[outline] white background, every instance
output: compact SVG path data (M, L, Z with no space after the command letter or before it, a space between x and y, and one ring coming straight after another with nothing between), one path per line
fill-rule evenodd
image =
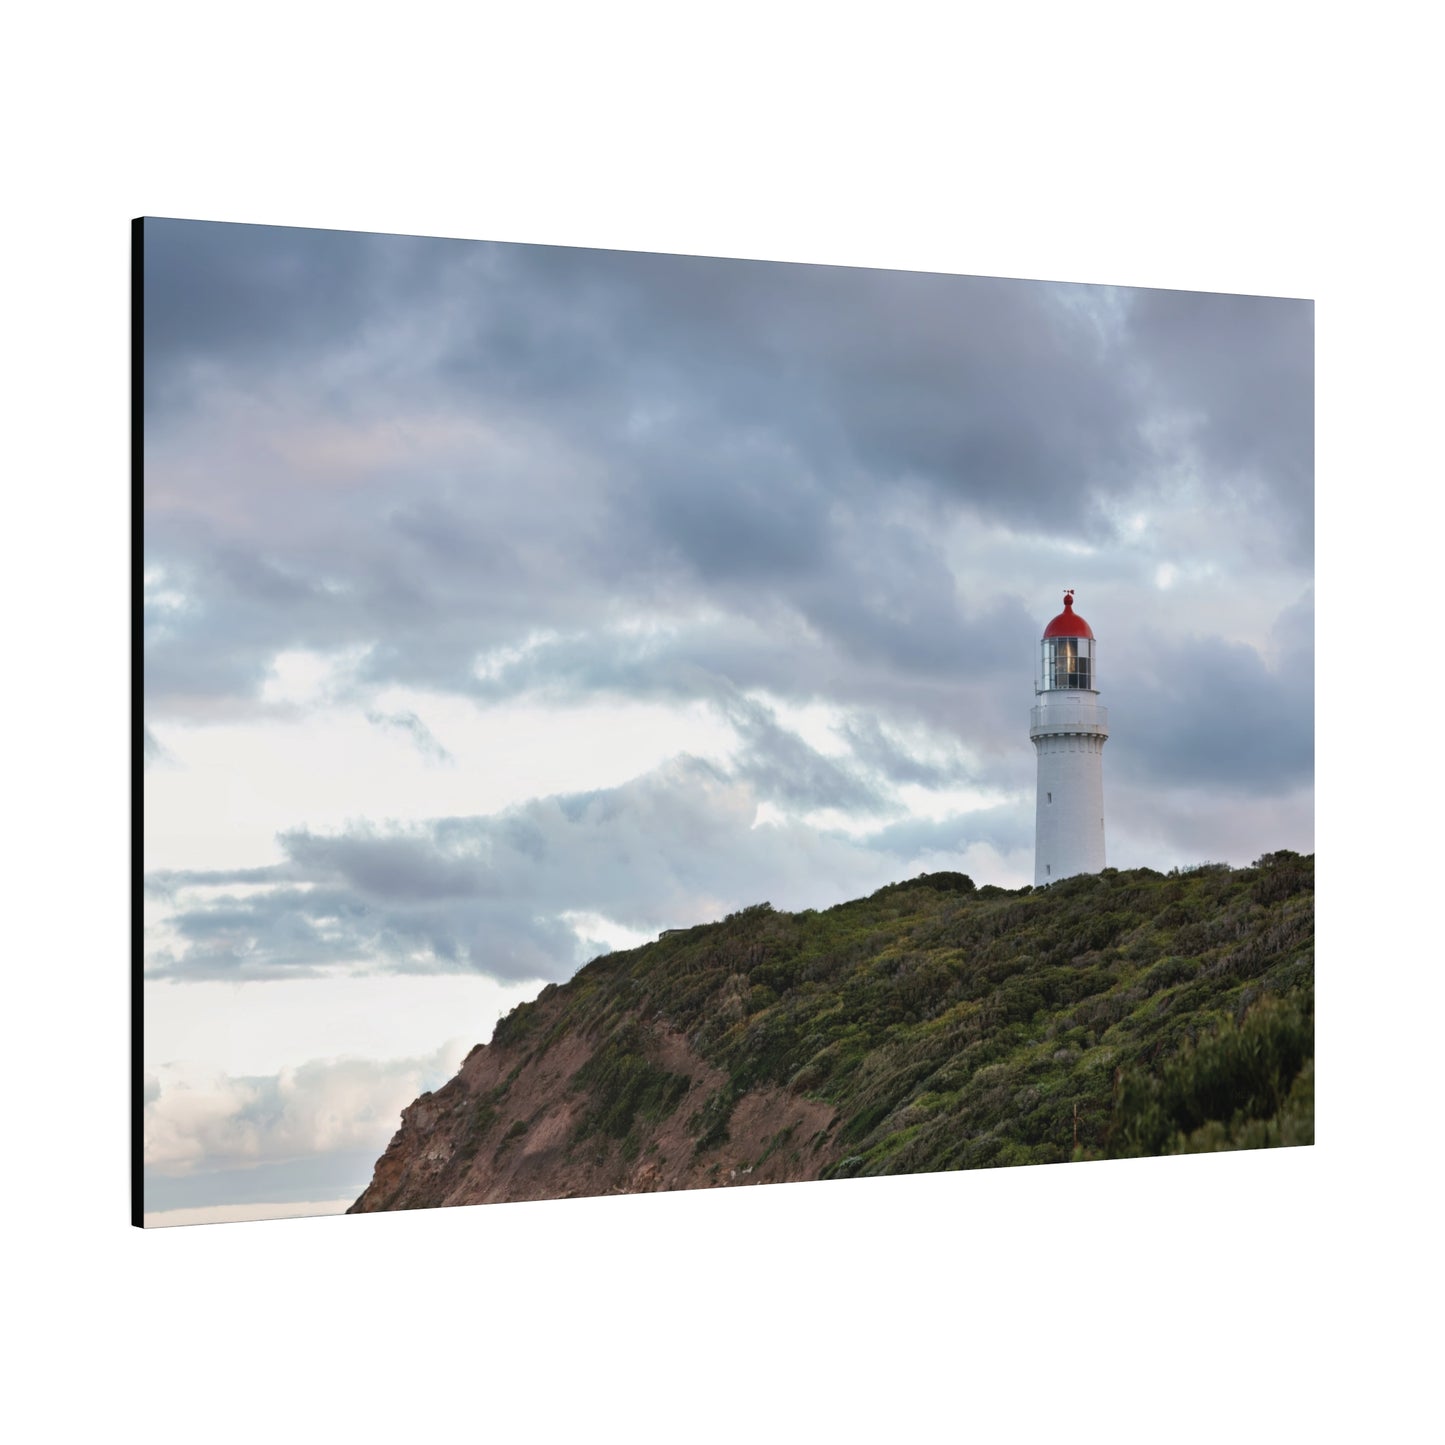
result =
M7 467L5 545L8 963L4 1012L7 1310L21 1350L6 1411L20 1438L245 1441L508 1438L1410 1439L1424 1432L1426 1375L1437 1370L1438 1200L1424 1174L1439 1130L1430 1078L1440 1046L1435 840L1423 837L1422 755L1401 641L1437 609L1440 224L1430 212L1439 90L1415 5L1375 5L1366 29L1314 7L1274 5L995 7L788 5L282 5L33 8L10 23L5 62ZM128 218L142 213L1308 296L1317 298L1321 675L1319 731L1319 1144L1310 1151L143 1232L127 1227L128 622L127 334Z

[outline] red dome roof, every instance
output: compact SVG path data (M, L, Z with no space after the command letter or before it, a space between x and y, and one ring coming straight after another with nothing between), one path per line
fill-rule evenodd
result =
M1073 588L1064 594L1064 611L1050 621L1043 634L1044 639L1056 637L1068 637L1093 639L1094 635L1088 623L1080 616L1073 611Z

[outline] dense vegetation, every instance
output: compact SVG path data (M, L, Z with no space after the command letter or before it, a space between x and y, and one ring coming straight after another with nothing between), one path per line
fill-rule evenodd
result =
M699 1151L726 1140L729 1116L748 1090L772 1084L825 1099L838 1110L825 1175L840 1177L1313 1142L1313 859L1285 851L1266 855L1247 869L1212 863L1166 875L1147 869L1074 877L1041 889L978 888L962 873L929 874L821 912L782 913L763 903L642 947L595 959L562 989L570 1004L541 1038L542 1001L516 1009L498 1025L493 1042L535 1048L569 1029L581 1029L599 1045L573 1084L588 1095L578 1139L599 1133L635 1146L641 1129L678 1108L688 1081L661 1068L648 1053L650 1024L682 1031L727 1080L687 1121Z

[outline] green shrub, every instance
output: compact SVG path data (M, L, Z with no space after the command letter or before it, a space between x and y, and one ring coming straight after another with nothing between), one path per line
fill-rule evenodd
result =
M1232 1022L1183 1051L1156 1075L1137 1068L1120 1075L1114 1118L1108 1134L1108 1152L1115 1156L1175 1152L1189 1147L1189 1138L1212 1139L1239 1137L1251 1122L1277 1121L1295 1080L1313 1056L1313 1019L1301 1000L1264 997L1237 1025ZM1312 1136L1312 1075L1310 1071L1309 1127ZM1294 1112L1302 1117L1298 1100Z
M573 1076L573 1086L586 1090L589 1103L573 1134L578 1141L599 1133L623 1140L629 1133L637 1116L654 1123L670 1115L692 1084L688 1075L669 1072L647 1059L641 1029L635 1021L625 1021Z
M677 1031L725 1078L687 1120L697 1151L724 1143L738 1101L764 1086L804 1091L838 1111L825 1146L811 1140L804 1152L814 1159L854 1150L831 1176L1031 1163L1188 1149L1242 1148L1309 1141L1313 1136L1313 858L1278 853L1240 870L1210 864L1164 876L1144 868L1078 876L1042 889L1002 890L945 872L887 885L871 896L795 916L760 904L652 945L595 960L548 998L545 1033L528 1006L509 1015L497 1035L523 1061L566 1033L603 1040L574 1083L587 1096L578 1135L619 1141L624 1157L648 1146L651 1125L677 1109L690 1081L661 1067L650 1041L654 1027Z

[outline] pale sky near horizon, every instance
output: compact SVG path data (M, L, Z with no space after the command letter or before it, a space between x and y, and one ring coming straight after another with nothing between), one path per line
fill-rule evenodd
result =
M267 1210L356 1196L406 1102L444 1080L504 1011L597 953L766 898L782 909L829 905L923 870L956 868L1009 887L1032 879L1033 754L1026 735L1037 637L1069 585L1099 638L1100 699L1112 712L1105 770L1109 862L1159 867L1313 846L1313 306L1302 301L187 222L145 223L146 1209Z

